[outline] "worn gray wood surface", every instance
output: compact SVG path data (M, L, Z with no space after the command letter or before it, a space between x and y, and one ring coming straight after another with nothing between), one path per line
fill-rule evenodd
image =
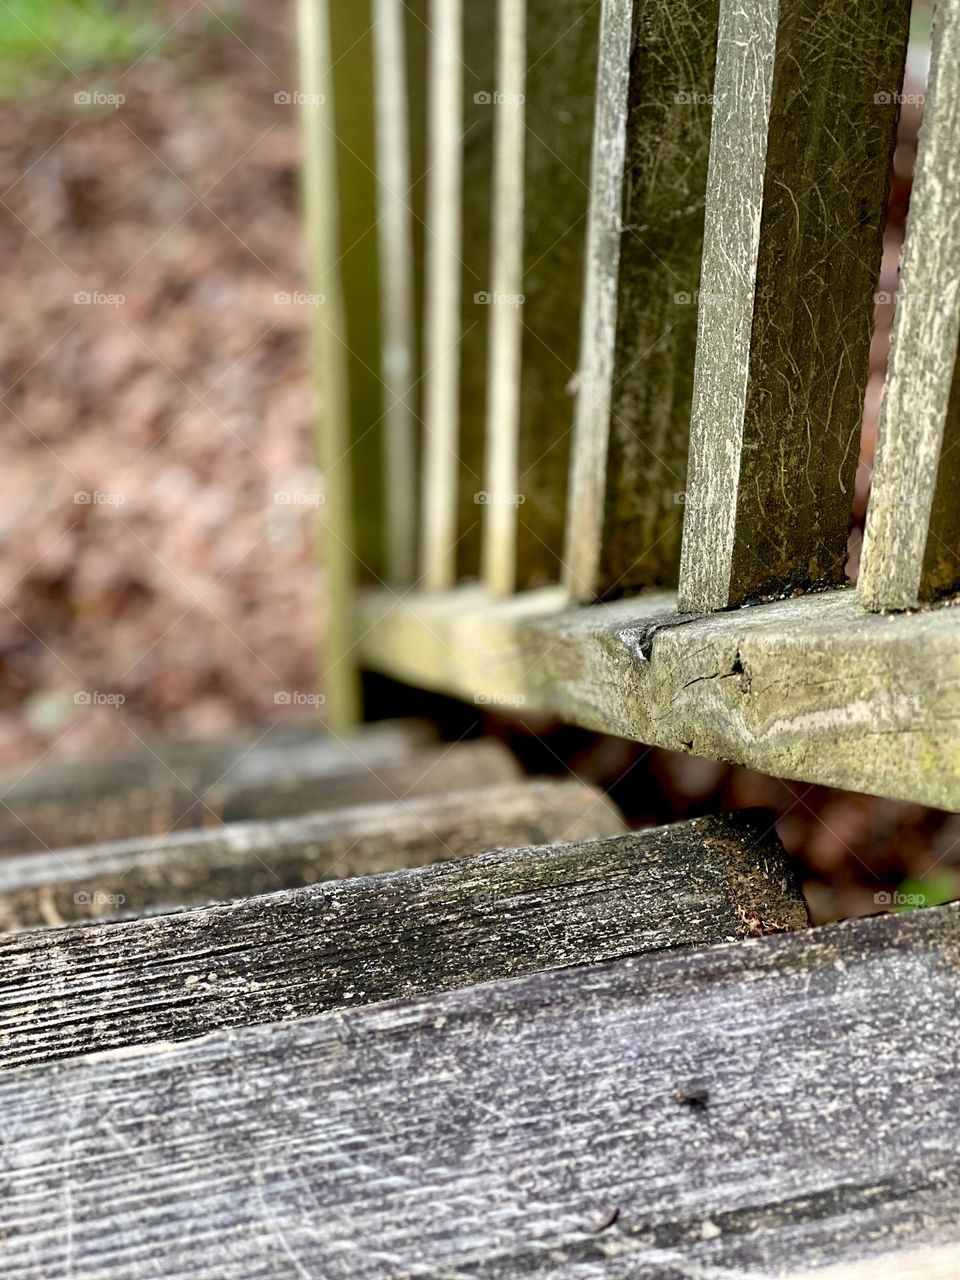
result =
M897 295L895 327L888 377L882 404L877 458L872 482L858 586L861 601L868 609L908 608L960 585L960 382L956 368L960 330L960 3L944 0L935 10L931 65L924 106L915 181L912 188L902 276Z
M960 614L950 608L909 616L864 614L853 589L842 589L710 616L678 615L673 593L653 591L628 601L572 609L562 591L550 589L505 601L465 588L433 602L411 597L400 603L378 592L364 596L363 619L367 632L360 646L366 664L405 681L471 698L479 694L552 714L568 722L642 742L741 764L769 774L960 810Z
M589 785L572 779L563 781L520 781L433 796L420 796L264 822L235 822L213 830L186 833L0 858L0 930L56 925L102 917L128 917L298 887L324 880L403 869L498 848L545 844L558 840L572 842L620 833L625 827L612 802Z
M514 391L516 416L503 430L515 432L505 451L505 466L497 468L489 497L491 526L509 525L511 535L503 537L504 549L515 539L513 564L498 561L487 577L493 587L506 590L560 581L578 348L599 39L600 4L580 0L527 0L522 82L524 133L509 159L514 171L506 176L508 202L523 193L522 256L515 260L515 247L506 248L517 270L516 278L498 286L492 310L512 309L507 340L517 344L513 366L494 367L493 377L520 378ZM491 416L497 416L497 390L491 387ZM511 113L513 105L505 101L499 109Z
M418 869L338 881L138 920L0 936L0 1064L7 1067L141 1043L190 1038L221 1027L315 1014L325 1010L409 996L542 969L802 927L807 913L768 813L751 812L587 842L502 851Z
M311 742L253 750L221 768L198 762L194 769L171 767L158 757L143 770L118 768L119 778L111 778L111 764L89 768L51 765L33 771L4 790L0 811L0 854L147 835L159 835L178 828L196 828L247 819L277 817L323 809L510 780L518 776L520 768L502 745L492 740L412 748L393 732L381 737L376 731L340 741L317 737Z
M895 1254L946 1248L960 1239L960 1164L957 1160L960 912L954 905L688 952L677 951L537 975L276 1026L243 1028L184 1045L98 1056L0 1075L6 1181L0 1208L8 1280L69 1273L77 1280L277 1280L449 1276L504 1280L530 1275L560 1280L760 1280L862 1261L848 1276L896 1275Z
M694 364L719 0L696 0L680 5L664 0L615 0L604 7L597 115L594 138L579 383L564 568L574 599L617 596L642 586L674 584L678 576Z
M718 609L813 584L837 583L843 579L884 216L898 110L877 98L900 92L909 18L909 0L764 0L755 4L722 0L699 307L699 328L680 584L681 609L692 611Z
M481 566L480 551L484 486L485 433L489 322L492 291L491 260L494 120L497 108L497 5L490 0L463 0L464 39L463 95L464 109L461 272L460 395L457 452L459 460L459 505L456 556L458 578L478 578Z

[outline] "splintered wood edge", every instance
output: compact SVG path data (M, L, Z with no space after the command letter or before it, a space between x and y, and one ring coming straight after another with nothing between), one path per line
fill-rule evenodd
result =
M580 608L570 607L561 588L528 593L498 601L480 588L469 586L431 600L409 596L399 602L382 592L362 593L363 636L359 646L363 664L406 682L501 707L550 713L574 724L649 744L740 764L776 776L960 810L960 617L949 607L910 615L867 614L858 607L854 590L839 589L708 616L678 615L673 593L651 592L632 600Z

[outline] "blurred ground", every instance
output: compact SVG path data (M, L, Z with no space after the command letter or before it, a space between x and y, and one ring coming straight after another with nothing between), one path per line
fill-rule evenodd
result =
M0 24L0 263L5 289L0 321L0 374L3 456L0 491L0 766L130 744L146 732L194 736L281 718L275 695L314 689L316 644L322 634L321 581L311 543L320 485L310 469L309 303L286 301L304 290L296 191L298 152L296 108L273 99L293 88L292 5L258 0L129 5L61 0L10 0ZM756 803L775 809L786 846L802 861L809 900L817 920L879 909L875 894L897 890L932 901L957 896L960 819L928 809L767 779L741 770L532 721L487 725L509 739L532 768L556 773L571 767L610 788L634 823L647 823ZM856 573L920 109L909 97L904 107L877 312L851 550L851 577ZM925 66L922 40L912 57L908 96L922 93Z
M59 753L125 743L148 727L189 734L218 731L252 719L275 718L274 692L313 689L320 622L309 544L317 485L309 470L310 391L304 339L310 308L274 300L302 289L300 232L296 210L297 141L295 108L273 100L292 85L288 6L262 2L213 11L204 2L152 10L153 28L112 68L73 77L49 55L25 91L0 104L0 266L5 284L0 336L4 464L0 477L0 761L12 762L52 746ZM122 715L96 695L125 698ZM86 57L67 40L64 59ZM3 19L7 39L15 32L9 11Z

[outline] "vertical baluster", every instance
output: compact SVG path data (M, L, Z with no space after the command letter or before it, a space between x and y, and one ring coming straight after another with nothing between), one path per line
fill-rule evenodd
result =
M460 495L457 554L458 575L462 577L477 577L480 571L481 526L483 507L488 345L491 284L491 234L494 120L495 115L497 10L492 0L464 0L464 60L463 207L459 425Z
M482 557L483 574L492 591L509 593L516 584L516 509L507 501L517 488L517 449L519 424L521 321L519 308L496 304L496 299L521 292L523 253L524 88L526 0L499 0L497 71L498 100L495 105L494 186L486 444L487 448Z
M693 611L717 609L801 587L842 581L855 468L896 113L877 100L901 85L909 15L909 0L722 0L715 91L680 587L680 608Z
M935 11L930 75L924 107L915 184L912 192L889 375L881 411L878 454L871 491L858 589L861 602L869 609L906 608L960 586L960 381L957 356L960 331L960 1L941 0Z
M488 581L499 591L560 580L579 335L599 41L600 5L574 0L527 0L524 28L521 5L508 0L502 11L505 41L498 107L498 206L495 215L495 249L507 257L494 284L493 313L494 366L491 393L491 435L494 467L490 486ZM517 202L523 200L521 245L516 244ZM497 386L497 378L516 380L512 390ZM515 95L525 98L518 111Z
M324 481L325 583L328 602L323 680L326 699L325 714L328 724L337 732L349 727L359 716L359 686L351 656L354 637L354 569L350 447L352 434L345 312L339 266L341 256L338 205L331 197L337 183L337 148L333 124L333 91L327 0L298 0L298 26L303 142L303 196L308 269L312 289L326 298L316 312L312 348L320 402L317 430L317 455Z
M381 377L381 342L377 189L375 162L373 14L371 0L353 0L348 4L326 0L327 28L329 32L328 125L335 140L335 181L325 188L325 197L336 201L338 255L336 266L343 302L343 328L339 336L344 345L348 385L349 455L348 460L355 513L352 545L360 577L370 581L382 580L386 572L383 514L383 383Z
M415 574L416 521L416 398L417 354L415 320L413 215L410 208L411 170L409 105L405 24L403 0L374 0L374 38L377 127L378 221L380 260L382 347L380 364L384 399L382 427L383 440L386 571L388 580L395 585L411 583Z
M425 588L436 590L451 586L456 576L456 537L459 488L458 443L462 154L462 0L434 0L430 13L431 29L429 101L430 164L427 179L425 435L423 481L423 537L421 575Z
M574 599L612 596L643 586L675 582L678 573L696 337L696 303L701 260L719 0L604 0L594 145L579 383L565 558L566 582Z

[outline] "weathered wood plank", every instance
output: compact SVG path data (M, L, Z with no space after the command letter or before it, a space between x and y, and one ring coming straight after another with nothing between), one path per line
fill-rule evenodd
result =
M500 76L502 126L498 134L492 333L494 357L490 398L491 462L488 496L490 539L487 582L496 591L560 581L573 407L571 392L576 373L598 57L600 4L576 0L526 0L525 25L512 0L507 0L500 16L511 46L510 67L522 48L521 66ZM515 222L518 200L523 200L522 254L517 252ZM497 388L497 379L520 377L514 389ZM505 252L508 265L496 264L496 254Z
M863 614L853 590L841 590L705 617L678 615L673 594L653 591L631 601L571 609L562 591L550 589L499 603L484 591L463 589L440 602L411 597L399 604L377 592L363 598L364 625L370 628L360 646L366 664L407 682L474 699L478 693L621 737L741 764L774 775L960 810L960 617L951 609L898 617Z
M897 112L876 98L897 93L902 80L909 16L909 0L767 0L754 4L722 0L699 309L699 327L681 565L680 604L687 611L713 610L804 586L842 582L857 455L885 206Z
M693 0L680 6L667 0L612 0L604 6L587 243L580 365L564 569L573 599L617 596L642 586L674 584L678 575L695 350L719 0Z
M286 1025L245 1028L188 1044L97 1056L0 1075L8 1177L0 1207L10 1280L66 1273L83 1280L176 1276L178 1280L256 1280L277 1277L467 1276L495 1280L531 1275L558 1280L680 1280L815 1274L817 1267L862 1264L853 1276L896 1275L895 1255L925 1249L959 1259L960 1165L957 1160L960 913L955 905L690 952L677 951L476 986L416 1001L335 1013Z
M316 457L324 480L324 567L328 599L337 601L326 617L323 673L327 723L336 731L345 732L359 721L360 687L353 646L355 595L354 528L350 372L347 356L348 338L347 313L340 267L342 231L337 200L332 197L339 184L333 96L334 90L328 0L297 0L299 73L303 102L301 112L303 136L302 194L308 277L315 299L324 299L314 310L311 353L318 401L314 433Z
M236 822L213 830L189 832L0 859L0 928L8 931L101 918L130 917L304 886L324 880L397 870L501 848L578 841L622 833L624 825L611 801L586 783L571 781L524 781L380 803L263 822Z
M960 133L960 4L946 0L935 9L931 64L920 136L916 176L911 196L901 284L899 288L890 368L882 406L877 459L872 483L858 587L861 602L870 609L905 608L957 588L960 583L960 385L957 356L960 336Z
M357 878L134 921L0 936L0 1066L7 1068L116 1047L196 1037L221 1027L276 1020L415 995L537 970L805 926L807 913L768 814L758 812L681 824L602 840L501 851L409 871Z
M422 496L423 504L423 535L420 576L426 589L440 590L452 585L456 577L456 550L459 485L457 445L458 435L461 293L463 99L463 27L462 0L433 0L431 11L429 138L430 165L427 176L426 308L424 447Z
M497 6L489 0L464 0L464 103L459 432L459 508L456 557L458 578L478 578L481 568L481 519L483 511L490 299L492 294L491 259L494 118L496 111Z
M410 749L391 737L364 734L341 742L318 739L311 743L243 754L219 773L205 765L181 772L158 757L136 782L129 772L111 786L109 776L97 775L101 785L84 789L84 770L50 768L39 770L7 789L0 804L0 854L52 849L77 844L162 833L181 828L195 828L248 819L286 816L305 812L506 781L518 777L519 766L500 743L484 741Z

